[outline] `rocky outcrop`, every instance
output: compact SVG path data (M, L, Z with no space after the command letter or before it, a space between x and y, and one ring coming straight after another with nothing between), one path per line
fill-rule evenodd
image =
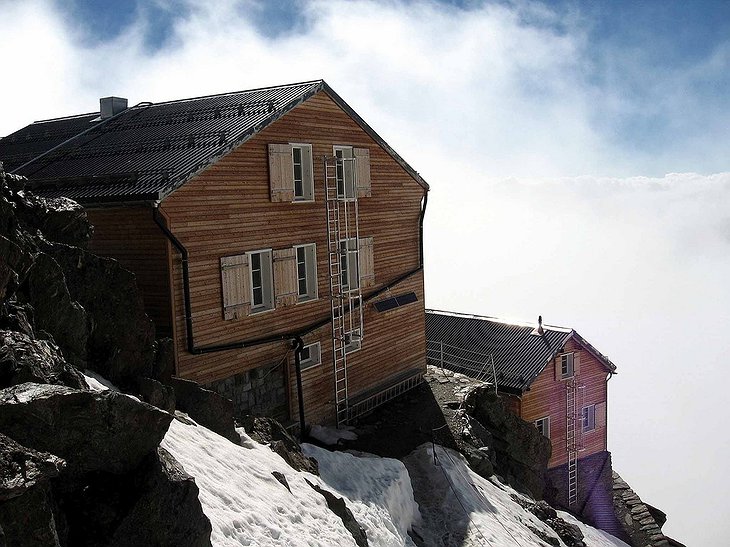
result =
M3 532L5 544L21 547L26 546L58 546L59 542L53 511L53 504L49 481L63 470L65 462L56 456L27 448L4 435L0 434L0 528Z
M369 543L365 529L358 523L352 512L347 506L343 498L337 496L327 490L322 488L306 479L307 484L324 497L329 509L342 520L343 524L353 538L358 547L368 547Z
M177 378L171 378L170 384L174 390L177 409L188 414L194 420L201 425L240 445L240 437L235 430L233 403L214 392L206 389L193 381Z
M632 545L644 547L669 547L672 541L661 532L662 524L658 523L653 513L656 509L650 509L617 473L613 472L612 476L613 482L613 504L615 513L625 532L629 537ZM662 512L659 520L666 521L666 517Z
M53 342L35 339L21 332L6 330L0 330L0 389L23 383L30 382L63 385L79 389L87 389L86 383L82 375L63 358L58 347Z
M50 452L67 460L67 475L76 476L91 472L106 471L113 473L123 473L137 467L145 456L154 451L162 439L172 419L171 415L156 408L114 391L95 392L78 390L64 386L26 383L0 390L0 431L26 446Z
M482 441L492 443L488 445L494 450L494 471L503 477L507 483L519 490L525 491L536 499L542 499L546 484L545 474L551 451L550 441L539 433L532 425L522 420L509 411L500 398L489 387L478 387L469 392L464 402L466 413L477 421L490 435ZM472 424L472 432L476 430Z
M242 421L242 425L246 433L254 440L262 444L268 445L272 450L278 454L294 469L298 471L305 471L317 475L319 474L318 464L316 459L304 455L299 444L286 430L281 424L274 419L263 417L245 416Z

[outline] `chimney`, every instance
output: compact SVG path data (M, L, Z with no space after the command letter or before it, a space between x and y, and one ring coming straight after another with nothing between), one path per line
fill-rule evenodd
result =
M100 98L100 117L102 120L107 119L127 109L128 105L128 99L112 96L108 97Z
M544 331L542 323L542 315L538 316L538 327L535 328L531 333L532 336L544 336Z

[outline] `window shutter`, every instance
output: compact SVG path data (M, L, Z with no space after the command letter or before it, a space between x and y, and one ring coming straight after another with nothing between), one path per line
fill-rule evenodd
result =
M555 381L558 381L562 379L561 366L561 358L560 354L557 354L554 358L554 377Z
M314 199L314 185L313 162L312 148L311 144L306 146L302 146L302 177L304 189L305 199L310 200Z
M290 202L294 200L294 172L292 154L292 146L288 144L268 144L269 160L270 190L271 202Z
M250 311L250 284L248 264L249 265L247 254L232 256L220 257L223 305L223 314L225 320L237 319L249 315Z
M606 402L602 402L595 405L595 422L596 428L605 427L607 422L607 415L606 417L607 407Z
M286 307L297 303L297 272L296 249L292 248L273 250L273 256L274 278L276 307Z
M370 155L369 148L354 148L353 153L355 160L356 179L357 189L357 197L371 197Z
M359 238L359 255L360 277L360 284L361 288L367 288L375 286L374 256L373 241L373 237Z
M578 376L580 371L580 354L577 350L573 354L573 374L574 376Z

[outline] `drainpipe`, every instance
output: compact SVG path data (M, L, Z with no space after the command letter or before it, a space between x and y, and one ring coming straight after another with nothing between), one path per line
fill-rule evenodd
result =
M419 218L419 255L420 267L423 268L424 264L424 244L423 229L423 225L426 209L428 197L428 193L426 192L423 198L421 210Z
M296 335L293 340L295 368L297 385L297 389L300 429L300 441L305 441L306 437L304 402L301 369L301 354L304 347L304 343L302 339L299 335Z

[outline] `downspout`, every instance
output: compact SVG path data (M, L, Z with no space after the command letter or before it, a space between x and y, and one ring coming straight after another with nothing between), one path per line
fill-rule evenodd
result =
M419 219L419 262L422 269L424 265L424 246L423 225L426 209L428 198L428 192L426 192L423 197L422 205L420 214Z
M307 435L306 431L305 420L304 402L301 369L301 354L304 347L304 343L302 339L299 335L296 335L293 340L295 367L297 387L298 404L300 427L300 441L305 441Z

